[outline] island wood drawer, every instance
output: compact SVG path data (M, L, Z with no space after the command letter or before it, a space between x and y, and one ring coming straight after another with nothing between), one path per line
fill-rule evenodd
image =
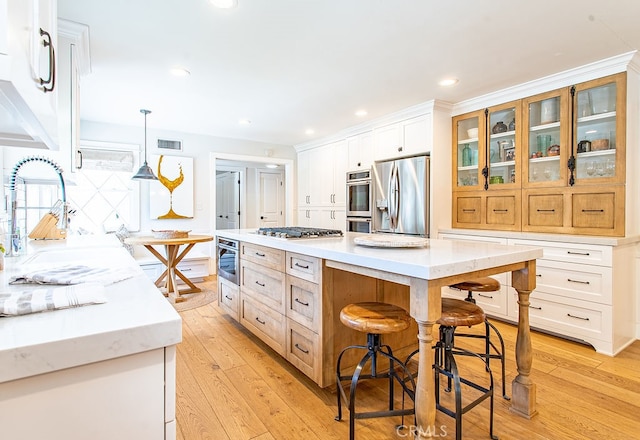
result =
M562 262L558 261L538 260L536 271L536 291L587 301L595 302L608 305L612 304L612 268L606 267Z
M530 325L534 327L587 341L594 344L594 339L611 342L612 327L611 316L611 306L583 301L563 299L560 303L557 297L534 290L530 296L529 314L530 318ZM518 315L517 292L511 288L511 294L509 302L510 311L516 318Z
M320 283L321 265L321 259L317 258L294 253L288 252L286 254L286 273L316 283Z
M285 251L262 246L243 242L241 244L240 260L243 261L247 260L277 270L283 270L285 262Z
M239 303L240 299L239 292L239 287L231 282L223 278L218 278L218 302L221 309L237 321L239 320Z
M320 295L320 285L290 275L286 275L286 316L304 326L317 333L319 329L320 311L318 302Z
M281 355L285 357L285 347L286 331L287 325L285 321L286 319L283 315L259 302L243 295L241 300L240 323L246 328Z
M542 259L546 260L561 261L572 263L589 264L604 266L612 266L613 262L611 246L603 246L591 244L571 243L517 239L508 239L508 244L513 245L521 245L538 247L542 248L544 253Z
M284 314L285 306L285 274L279 271L250 262L246 261L241 261L241 280L240 284L243 293L248 295L279 312Z
M319 344L319 339L318 335L301 325L291 319L287 319L286 354L286 359L292 364L315 382L319 382L320 365Z

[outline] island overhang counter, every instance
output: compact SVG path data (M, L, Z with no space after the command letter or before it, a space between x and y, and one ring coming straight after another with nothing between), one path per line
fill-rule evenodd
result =
M536 259L542 257L542 250L534 247L511 246L488 243L430 239L424 247L400 248L365 247L355 243L353 239L367 235L348 232L342 237L288 239L259 235L253 230L221 230L216 232L216 236L299 255L321 259L323 272L333 278L332 273L343 272L372 278L408 287L410 313L417 323L418 328L419 364L416 398L416 415L420 433L427 434L435 422L434 383L431 367L434 362L432 329L441 312L441 288L467 279L507 272L512 273L512 284L519 296L519 319L515 355L518 373L512 384L511 411L528 418L535 416L535 385L531 379L532 351L528 316L529 294L535 289ZM330 288L334 290L340 289L337 284L332 283Z

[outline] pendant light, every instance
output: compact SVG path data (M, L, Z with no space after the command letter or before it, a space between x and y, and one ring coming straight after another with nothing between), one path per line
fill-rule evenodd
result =
M138 180L159 180L154 174L152 170L147 163L147 115L152 111L144 109L142 109L139 111L145 115L145 126L144 149L144 162L138 171L132 178Z

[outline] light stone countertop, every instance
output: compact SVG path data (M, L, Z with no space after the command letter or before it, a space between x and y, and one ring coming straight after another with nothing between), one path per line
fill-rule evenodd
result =
M23 272L26 268L67 264L103 265L107 267L120 267L124 265L134 268L139 273L132 278L106 286L105 291L108 303L18 316L0 317L0 383L72 367L133 354L177 344L182 340L181 317L143 272L114 236L92 237L69 237L65 240L30 242L26 255L6 258L4 271L0 272L1 292L41 288L37 285L8 285L11 276Z
M623 237L613 237L559 234L524 232L466 229L439 229L439 234L451 234L475 236L533 240L542 241L549 241L567 243L588 244L612 246L619 246L636 243L640 242L640 236L636 235Z
M398 248L368 247L355 244L354 237L366 237L369 234L348 232L342 237L291 239L264 236L248 230L220 230L215 233L218 236L325 259L427 280L434 279L540 258L544 255L541 248L525 246L509 246L490 243L468 242L449 240L429 239L427 247L407 248Z

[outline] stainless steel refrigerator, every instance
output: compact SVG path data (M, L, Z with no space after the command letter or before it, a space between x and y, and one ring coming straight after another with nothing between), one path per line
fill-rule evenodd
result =
M418 156L374 163L374 195L373 232L392 233L416 235L429 237L429 168L430 160L429 156Z

